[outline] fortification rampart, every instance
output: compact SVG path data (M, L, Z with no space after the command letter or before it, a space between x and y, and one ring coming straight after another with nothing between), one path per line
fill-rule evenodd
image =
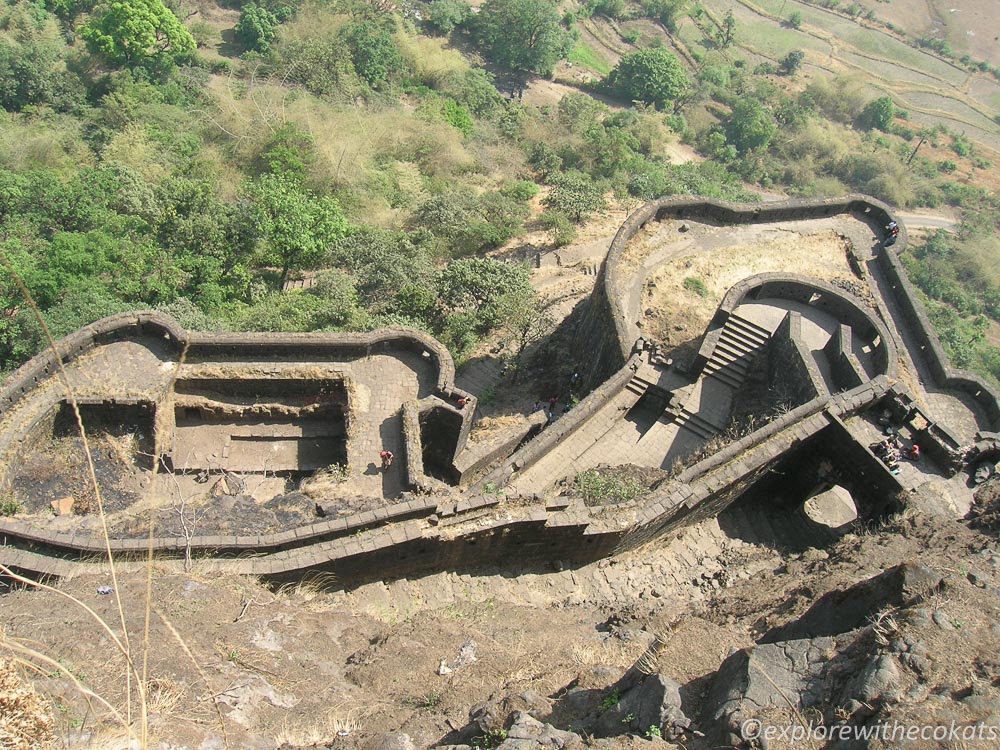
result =
M893 217L887 206L860 195L827 201L802 201L756 206L738 206L702 199L668 198L648 204L630 216L616 235L578 333L593 357L588 376L605 381L571 412L495 468L457 503L419 496L381 509L268 535L240 537L153 538L153 555L179 559L188 551L207 566L281 579L311 568L332 570L344 584L462 565L498 563L515 558L521 562L584 561L640 545L679 526L715 515L793 451L829 442L832 455L845 456L871 493L890 498L900 489L899 483L867 449L851 438L842 420L890 395L898 358L886 326L840 289L822 287L820 298L833 314L860 332L877 332L876 366L881 374L835 396L822 394L690 467L665 487L625 505L591 509L572 499L543 502L482 492L489 481L500 487L566 439L623 390L642 361L643 353L634 350L616 290L621 288L619 263L626 243L649 220L667 218L709 218L726 224L799 220L851 213L870 222L877 235ZM460 410L450 404L465 394L454 387L454 366L445 348L428 336L403 329L344 335L188 334L167 317L154 313L132 313L100 321L58 343L59 355L66 363L112 337L155 335L188 356L245 356L248 348L282 357L332 346L359 356L393 345L433 358L438 368L437 395L405 407L406 470L416 484L424 469L418 460L420 417L436 399L463 413L463 433L467 435L475 402ZM29 571L65 575L82 561L105 554L105 542L97 537L50 532L5 519L0 522L4 562ZM969 393L999 425L998 394L978 377L951 369L896 255L882 250L878 258L926 356L944 385ZM0 391L0 414L54 373L57 361L47 352L22 367ZM755 289L777 296L809 292L811 303L818 283L782 276L735 287L728 305ZM112 552L126 559L146 557L149 539L110 540ZM850 353L850 337L842 331L832 350L849 370L845 377L864 376ZM897 248L906 248L906 229L902 227ZM710 344L711 328L703 344Z

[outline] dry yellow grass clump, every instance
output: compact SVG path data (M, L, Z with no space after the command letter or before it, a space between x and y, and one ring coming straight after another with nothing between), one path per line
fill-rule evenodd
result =
M645 286L642 307L657 311L647 330L663 337L668 345L683 343L673 340L672 322L683 319L687 325L683 333L688 337L701 335L726 292L740 280L759 273L780 271L795 273L827 281L855 278L848 263L845 242L835 231L828 230L805 236L790 234L775 235L764 241L753 241L673 260L649 277Z
M52 726L52 719L47 702L21 677L13 661L0 658L0 750L33 750L47 745L53 739Z

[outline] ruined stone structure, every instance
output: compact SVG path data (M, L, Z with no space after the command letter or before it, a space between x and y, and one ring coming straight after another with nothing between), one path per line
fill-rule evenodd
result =
M863 521L891 510L896 496L925 482L945 489L966 445L999 451L1000 401L995 390L976 375L952 370L897 256L908 245L905 227L892 248L882 245L884 226L894 218L889 207L863 195L833 200L738 206L700 199L664 199L645 205L628 218L613 241L576 332L589 355L584 376L595 388L564 417L542 431L543 417L483 445L466 445L477 401L454 386L454 365L444 346L415 330L389 329L366 334L193 334L156 312L123 314L97 322L58 343L58 355L43 352L13 375L0 393L0 480L9 487L24 456L75 421L74 398L84 423L128 423L141 437L147 472L177 481L233 474L300 478L331 464L346 466L376 501L366 511L264 535L112 538L110 548L121 560L144 558L149 547L163 560L190 556L211 567L279 579L312 570L332 571L344 584L466 565L590 560L639 545L686 524L722 513L733 504L767 503L796 515L811 497L849 492ZM789 273L758 273L735 284L719 306L692 361L677 365L639 335L634 312L619 291L627 285L621 257L629 240L650 221L709 221L724 225L799 221L834 216L849 217L872 241L852 251L850 266L871 293L868 300L824 281ZM96 534L64 533L0 517L0 562L27 572L60 576L106 552L105 540ZM553 485L601 462L681 469L641 498L615 505L590 507L574 496L554 494ZM924 450L926 472L894 475L867 447L879 433L876 415L886 414ZM782 415L732 434L740 406L765 397L779 389L786 409ZM393 450L398 464L391 473L376 466L381 448ZM456 487L445 495L426 491L440 481Z

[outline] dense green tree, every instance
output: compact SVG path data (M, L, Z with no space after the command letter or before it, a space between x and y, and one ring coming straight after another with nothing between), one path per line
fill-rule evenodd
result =
M280 282L282 286L291 270L314 267L329 249L332 244L346 233L348 226L338 203L333 198L315 196L304 190L298 182L284 175L266 174L244 187L244 195L252 202L251 215L254 229L260 238L260 262L280 269Z
M60 69L57 52L50 46L32 41L14 45L3 39L0 43L0 107L9 111L18 111L27 105L50 104L59 109L68 109L82 101L84 96L83 86L78 77L68 71Z
M368 20L351 24L344 28L344 37L351 51L352 60L357 74L373 88L378 89L401 76L404 65L403 60L389 30L385 24Z
M406 288L427 290L433 298L434 267L431 255L425 246L416 243L404 232L366 227L362 227L343 236L334 244L331 256L332 263L348 271L354 276L361 301L374 312L401 312L396 306L397 296L402 289ZM413 310L403 310L404 314L413 314Z
M456 28L467 22L472 15L471 6L464 0L434 0L427 7L426 25L444 35L448 35Z
M240 17L235 27L236 36L250 49L261 52L266 52L276 35L279 22L277 17L270 10L252 3L247 3L241 10Z
M757 99L748 97L739 100L734 107L727 124L727 139L733 144L741 155L751 151L766 149L777 128L774 118L761 104Z
M543 75L550 75L557 62L569 53L573 42L571 34L561 25L561 15L554 0L486 0L477 17L477 35L479 40L487 49L493 61L513 71Z
M527 267L510 264L488 258L470 258L454 261L439 273L437 283L440 300L449 314L471 315L475 323L476 332L481 334L504 325L526 304L535 297Z
M81 35L92 52L100 55L111 63L132 67L149 63L156 64L170 63L190 55L195 49L195 40L174 14L159 0L114 0L104 12L91 18L81 29Z
M631 100L636 100L662 107L683 97L689 86L689 80L683 67L675 55L662 47L651 47L626 54L611 72L607 80L609 87L621 97Z
M789 28L800 29L803 18L802 13L796 10L791 13L786 20L785 25Z
M792 76L799 70L806 54L801 50L791 50L780 62L779 69L782 74Z
M858 126L865 130L877 129L886 133L895 116L895 105L890 97L885 96L870 101L859 114L857 121Z
M543 202L548 207L567 216L579 223L594 213L604 210L607 206L603 190L584 174L576 173L566 173L552 180L553 188Z

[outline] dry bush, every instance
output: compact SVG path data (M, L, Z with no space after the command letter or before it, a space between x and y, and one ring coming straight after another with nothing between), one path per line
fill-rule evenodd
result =
M42 121L23 116L17 116L4 123L0 131L0 166L16 171L46 168L65 173L74 173L82 166L93 165L93 158L76 124L65 118L48 118Z
M417 197L424 177L447 179L476 167L476 161L466 148L461 133L445 122L429 122L410 109L372 104L350 105L330 103L274 80L259 81L245 90L239 83L217 78L210 84L217 101L217 109L206 116L206 130L219 150L232 152L235 161L253 160L277 129L289 121L312 136L314 158L308 182L314 189L338 191L350 215L363 216L366 224L398 225L400 217L386 193L392 194L399 188Z
M48 704L22 677L12 659L0 658L0 748L7 750L34 750L48 745L53 739L52 727L53 723Z
M163 149L151 142L143 125L133 123L128 125L119 133L115 135L102 151L102 162L115 162L131 168L149 182L158 182L168 175L169 169L159 161Z
M402 30L396 33L394 38L401 54L407 65L419 82L432 88L438 88L451 74L461 73L469 69L469 64L458 51L447 47L446 41L442 39L415 35Z

